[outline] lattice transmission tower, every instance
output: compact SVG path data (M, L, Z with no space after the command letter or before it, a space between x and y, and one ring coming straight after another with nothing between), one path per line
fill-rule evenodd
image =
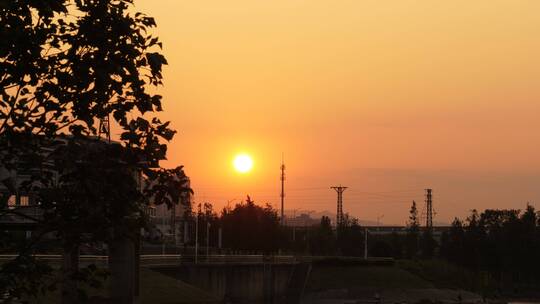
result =
M426 229L431 230L432 230L433 226L433 210L432 193L432 189L428 188L429 189L425 189L425 203L426 211L425 209L426 215Z
M337 206L336 223L336 227L338 227L342 226L343 222L343 192L349 187L345 187L340 185L341 186L335 186L330 188L333 189L337 192Z

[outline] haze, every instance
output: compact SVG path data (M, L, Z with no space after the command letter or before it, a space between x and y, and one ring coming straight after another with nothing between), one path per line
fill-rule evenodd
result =
M382 221L388 224L404 224L413 198L423 207L423 188L433 187L437 222L450 222L454 216L465 216L471 208L524 208L528 200L534 205L539 201L540 170L540 36L540 2L535 0L479 1L405 1L241 0L221 1L137 0L137 9L155 17L158 24L157 35L162 39L169 64L165 71L165 86L160 90L164 98L165 118L170 120L179 133L170 146L168 166L183 164L191 178L196 202L209 201L219 208L234 199L241 199L248 193L258 202L268 202L277 207L279 200L279 167L283 151L287 168L287 209L328 210L335 212L335 192L328 187L341 184L351 187L344 193L344 210L364 220L373 220L384 214ZM240 176L231 167L232 158L239 152L249 153L255 160L253 172Z

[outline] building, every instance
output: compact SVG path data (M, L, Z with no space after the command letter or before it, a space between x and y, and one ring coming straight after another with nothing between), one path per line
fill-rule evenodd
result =
M23 184L32 180L32 176L46 176L53 185L58 185L60 174L51 159L56 146L68 143L73 137L65 136L52 140L46 140L45 144L41 143L39 151L42 157L39 164L30 165L25 160L24 156L13 159L8 165L0 165L0 197L7 201L7 209L14 211L0 213L0 226L7 230L12 229L31 231L43 215L43 209L39 207L36 194L26 189ZM169 237L178 235L176 227L183 217L185 211L184 204L191 203L191 194L186 193L181 196L181 203L170 210L165 206L155 206L151 204L145 211L150 218L150 223L155 226L161 235ZM100 140L96 138L77 139L77 143L82 142L84 147L88 147L100 145L119 145L119 143ZM136 177L137 186L141 189L146 181L140 172L133 172ZM9 155L2 152L8 149L1 149L0 157ZM189 188L189 178L186 184ZM30 155L35 153L27 153Z
M149 231L144 232L145 236L151 239L163 241L177 245L187 242L184 231L185 230L186 212L190 210L187 206L191 206L192 200L192 193L183 193L180 200L179 204L175 205L170 208L164 204L158 205L151 204L151 205L147 207L147 214L150 220L151 227ZM183 187L190 188L190 181L189 177Z
M316 225L320 224L320 219L316 219L312 218L309 214L305 213L303 213L297 216L289 217L285 217L285 225L291 227L307 227Z

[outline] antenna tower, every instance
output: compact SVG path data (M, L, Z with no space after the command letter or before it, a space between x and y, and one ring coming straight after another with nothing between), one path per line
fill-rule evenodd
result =
M281 201L281 216L280 220L282 227L284 224L284 202L285 192L284 188L285 178L285 167L283 153L282 156L282 163L280 168L281 170L280 181L281 179L281 191L280 195Z

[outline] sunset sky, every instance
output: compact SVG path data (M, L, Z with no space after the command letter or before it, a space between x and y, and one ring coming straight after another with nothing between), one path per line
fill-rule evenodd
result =
M540 0L435 1L431 0L229 0L158 0L135 0L137 9L155 17L158 24L156 34L162 39L169 64L165 70L165 86L159 90L164 97L165 118L180 132L170 145L168 166L184 165L192 181L196 202L209 201L219 208L234 199L239 200L249 193L257 202L267 202L279 207L279 170L282 151L287 165L286 208L335 212L336 193L328 187L341 184L350 187L344 194L344 210L363 220L375 220L380 215L385 224L404 224L413 198L423 207L423 188L433 187L436 222L450 222L454 216L464 217L471 208L524 208L527 201L540 206ZM234 172L232 165L233 156L241 152L250 154L254 161L253 170L245 175Z

